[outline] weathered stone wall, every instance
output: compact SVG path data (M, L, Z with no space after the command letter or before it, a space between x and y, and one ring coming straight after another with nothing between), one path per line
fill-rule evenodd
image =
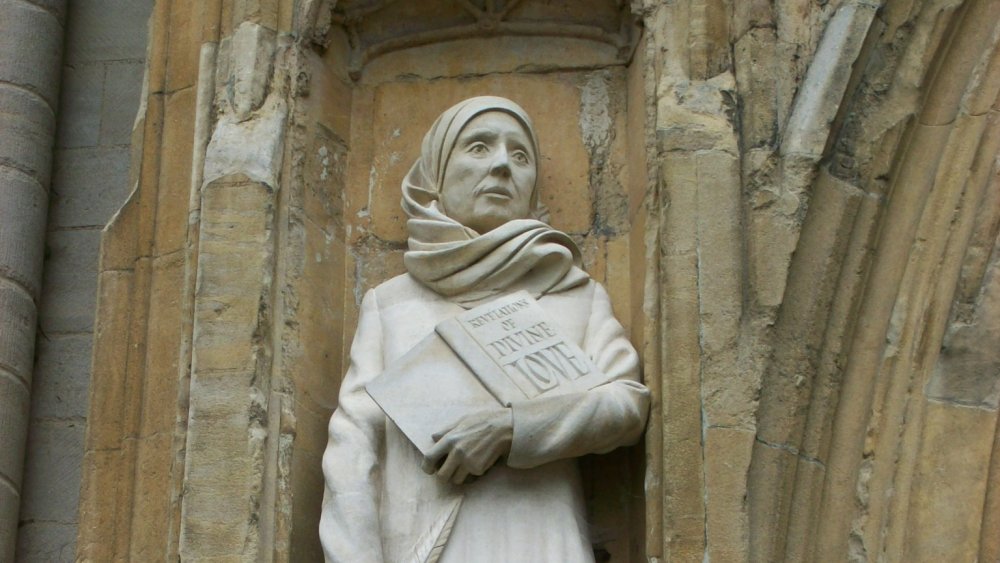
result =
M1000 59L1000 0L776 2L634 1L628 6L643 28L642 40L624 46L600 23L628 15L616 1L367 3L277 0L160 0L154 9L149 56L149 90L134 139L137 188L104 237L82 501L78 553L83 560L144 559L307 560L316 558L320 454L362 292L403 269L398 182L416 154L417 140L437 113L458 99L486 91L516 98L535 116L544 150L558 154L542 165L543 198L553 209L553 223L579 238L591 273L606 283L644 358L645 380L655 396L643 454L587 462L596 473L645 469L645 479L619 489L594 487L595 506L619 505L606 548L612 560L657 561L997 560L1000 495L996 297Z
M984 376L985 352L965 352L977 373L956 387L980 389L976 402L933 395L935 364L949 316L988 307L989 253L969 240L996 240L995 209L983 196L996 191L997 2L843 2L808 5L710 2L648 3L647 21L656 45L657 133L661 209L660 306L666 328L660 333L664 429L650 427L651 450L662 455L662 547L647 545L649 552L669 559L776 560L872 560L996 559L990 513L979 508L995 497L995 431L997 410L987 402L997 378ZM995 335L979 345L996 350ZM964 297L954 289L964 279Z
M194 124L199 115L194 111L195 87L203 20L210 30L211 19L165 2L155 2L150 13L145 85L131 138L130 185L134 188L102 234L91 386L80 495L80 525L77 540L77 556L94 562L128 558L142 560L170 559L167 542L157 533L174 525L169 496L161 495L183 476L183 460L177 464L171 447L176 425L183 422L177 389L181 336L190 325L191 310L177 297L184 289L190 170ZM176 43L169 63L163 49L171 37Z
M72 561L75 557L79 487L88 402L100 232L130 192L129 169L132 128L141 95L147 37L146 30L152 1L106 0L67 3L66 33L52 175L36 359L17 553L17 561Z

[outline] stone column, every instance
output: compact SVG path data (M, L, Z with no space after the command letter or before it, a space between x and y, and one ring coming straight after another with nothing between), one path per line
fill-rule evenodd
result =
M35 339L37 307L42 270L51 160L56 120L65 9L64 0L0 0L0 560L13 562L30 399L30 391Z

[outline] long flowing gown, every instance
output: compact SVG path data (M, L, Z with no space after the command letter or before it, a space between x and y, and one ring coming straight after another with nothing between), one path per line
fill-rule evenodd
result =
M327 562L408 562L416 547L433 537L457 505L457 516L440 560L445 563L593 562L576 457L590 453L602 453L637 441L644 425L648 406L648 391L639 381L638 357L613 314L606 291L593 280L565 291L542 296L538 301L568 337L577 342L611 381L585 392L512 404L514 436L510 454L480 478L462 485L447 484L421 471L421 455L364 391L364 386L431 331L436 324L461 312L462 308L404 274L384 283L365 295L338 407L329 424L329 442L322 461L326 483L320 532Z

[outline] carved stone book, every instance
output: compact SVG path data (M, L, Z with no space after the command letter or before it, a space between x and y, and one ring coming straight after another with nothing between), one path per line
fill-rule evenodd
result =
M527 291L519 291L465 312L436 326L436 331L468 366L486 388L505 406L519 400L532 399L541 395L556 395L587 390L605 382L605 377L579 347L564 336L545 311Z
M434 444L432 437L436 432L447 430L465 415L476 410L498 406L498 402L469 369L436 333L432 332L409 351L393 363L380 375L366 385L366 391L392 421L425 456Z
M415 446L425 455L433 445L432 435L449 429L463 416L474 411L538 397L583 391L604 383L607 379L579 347L563 335L544 310L529 293L522 291L495 300L458 315L437 325L435 330L366 386L366 391Z

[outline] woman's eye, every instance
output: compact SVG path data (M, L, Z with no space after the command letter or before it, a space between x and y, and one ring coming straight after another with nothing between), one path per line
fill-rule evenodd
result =
M529 162L528 156L524 152L518 151L511 155L514 161L520 164L528 164Z
M469 152L474 155L481 156L479 155L484 155L488 152L488 148L484 144L480 143L476 143L469 148Z

